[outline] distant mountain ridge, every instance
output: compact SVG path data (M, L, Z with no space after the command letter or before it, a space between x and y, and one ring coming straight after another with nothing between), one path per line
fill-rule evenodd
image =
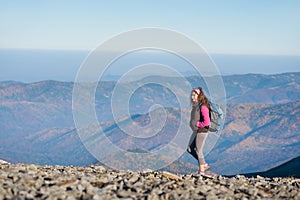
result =
M300 72L295 72L291 73L287 73L270 75L256 74L234 75L222 76L226 90L227 100L228 103L286 103L286 102L299 100L299 93L296 92L300 90ZM47 80L48 81L43 81L31 83L26 83L11 81L4 81L0 82L0 102L5 101L31 101L38 102L47 100L50 101L52 97L60 97L62 100L71 101L72 96L73 82L66 82ZM96 95L100 100L104 100L103 97L104 94L109 95L109 93L115 86L116 82L110 81L101 82L101 88L98 88ZM193 87L201 86L206 89L206 84L203 78L196 76L187 77L187 79ZM176 81L176 77L161 77L164 79L172 81ZM215 77L205 77L208 79L212 79Z
M275 75L263 75L251 74L247 75L225 76L223 78L229 100L228 100L226 120L224 132L213 150L207 155L207 159L211 164L213 169L218 173L229 175L239 173L248 173L258 171L265 171L300 155L299 121L300 99L300 73L287 73ZM10 162L27 162L45 164L78 165L84 165L97 162L85 148L79 138L73 122L72 109L72 95L73 83L69 82L47 81L32 83L9 82L0 82L0 159L6 160ZM135 95L134 104L146 108L142 113L151 105L156 102L162 103L168 106L170 120L168 126L176 128L178 112L176 101L172 102L172 93L161 87L149 85L139 89ZM112 119L110 107L111 92L116 82L105 82L101 88L97 88L96 97L96 112L101 117L103 126L109 128L108 131L117 143L119 128ZM191 166L196 163L189 155L185 154L169 169L191 171L195 169ZM132 115L136 121L147 122L147 114L139 114L137 108L133 107ZM196 77L189 77L190 83L195 86L204 84L203 79ZM166 129L166 136L156 141L168 142L168 138L173 135L167 132L174 129ZM148 146L151 151L151 144L144 144ZM186 108L188 113L190 108ZM190 133L186 133L188 138Z

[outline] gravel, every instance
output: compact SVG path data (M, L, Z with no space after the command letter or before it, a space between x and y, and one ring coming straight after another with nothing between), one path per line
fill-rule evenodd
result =
M145 199L149 200L164 199L300 199L300 179L291 177L287 178L275 177L277 178L265 178L260 176L249 178L240 175L230 178L218 175L205 175L203 176L191 174L174 174L163 171L155 171L147 170L139 172L131 171L113 170L100 166L79 167L69 166L42 166L30 164L11 164L0 160L0 199L71 199Z

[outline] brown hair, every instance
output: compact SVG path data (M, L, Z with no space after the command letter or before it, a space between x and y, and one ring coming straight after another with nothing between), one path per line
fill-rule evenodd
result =
M198 87L192 90L194 91L191 92L194 92L198 94L197 100L198 102L203 104L204 105L209 109L210 109L210 106L209 101L205 95L201 87Z

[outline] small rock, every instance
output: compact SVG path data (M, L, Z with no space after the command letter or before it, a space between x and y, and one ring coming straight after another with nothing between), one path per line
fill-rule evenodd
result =
M163 171L165 172L162 172L163 176L172 180L177 180L175 181L181 180L181 177L178 176L174 174L167 172Z
M117 192L117 196L122 198L126 197L130 197L131 195L131 193L127 191L123 190Z
M0 165L4 164L8 164L9 163L3 160L0 160Z

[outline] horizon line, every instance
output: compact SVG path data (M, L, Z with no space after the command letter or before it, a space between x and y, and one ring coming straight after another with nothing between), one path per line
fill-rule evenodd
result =
M235 56L233 55L240 56L287 56L296 57L300 57L300 54L296 54L272 53L249 53L229 52L206 52L210 55L228 55ZM28 48L20 47L22 48L10 47L0 47L0 50L22 50L41 51L61 51L80 52L84 52L88 53L93 51L96 49L71 49L65 48L61 49L49 48ZM112 52L114 51L107 51L107 53ZM193 54L193 52L189 52L187 53Z
M0 80L0 84L3 83L8 82L12 82L28 84L35 83L51 81L55 82L74 83L88 83L107 82L117 82L117 80L111 80L93 81L89 81L87 80L83 82L77 82L74 80L70 81L70 80L49 79L45 79L29 81L25 81L8 79L6 80ZM226 74L220 75L223 77L235 76L256 75L264 75L269 76L278 75L289 74L300 73L300 71L289 71L291 72L267 73L240 73L230 74ZM172 78L178 78L177 76L173 76L153 75L151 76L156 76ZM190 76L185 76L186 78L195 77L198 75L188 75ZM210 76L204 76L207 77L207 78L216 76L218 75L212 75ZM121 75L109 75L112 76L117 77ZM139 81L139 79L134 81L132 82Z

